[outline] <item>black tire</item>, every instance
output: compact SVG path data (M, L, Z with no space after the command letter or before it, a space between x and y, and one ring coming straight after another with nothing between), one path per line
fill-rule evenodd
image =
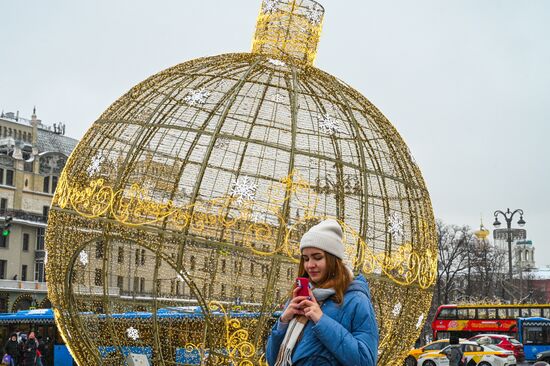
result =
M405 359L404 364L404 366L417 366L417 362L415 358L413 356L409 356Z
M493 366L489 363L484 361L484 362L479 363L478 366Z
M436 365L432 360L428 360L426 361L421 365L424 366L436 366Z

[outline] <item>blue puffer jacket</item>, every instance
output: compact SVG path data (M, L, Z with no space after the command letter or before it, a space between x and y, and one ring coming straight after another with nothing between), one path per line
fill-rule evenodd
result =
M322 306L323 315L317 324L309 320L303 331L302 336L295 348L292 357L293 366L376 366L379 336L375 314L371 302L370 290L364 277L360 274L352 281L345 294L343 302L340 306L331 299L324 302ZM274 326L268 341L266 355L269 365L274 365L277 358L278 352L285 335L286 329L282 330L278 322Z

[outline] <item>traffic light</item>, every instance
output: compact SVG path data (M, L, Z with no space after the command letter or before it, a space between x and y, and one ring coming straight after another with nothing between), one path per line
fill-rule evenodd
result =
M6 237L9 236L10 232L11 223L13 219L13 217L11 216L6 216L3 226L2 231L2 237Z

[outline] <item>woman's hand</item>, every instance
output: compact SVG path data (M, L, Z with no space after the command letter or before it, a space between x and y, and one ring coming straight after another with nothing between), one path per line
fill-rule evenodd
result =
M303 309L303 314L310 320L316 323L320 320L323 315L323 313L312 292L311 289L309 291L310 295L308 298L304 298L298 305L299 308Z
M298 305L304 300L308 298L304 296L297 296L298 292L301 289L297 287L293 291L293 299L289 303L287 307L279 318L282 323L287 323L291 320L297 315L304 315L304 310Z

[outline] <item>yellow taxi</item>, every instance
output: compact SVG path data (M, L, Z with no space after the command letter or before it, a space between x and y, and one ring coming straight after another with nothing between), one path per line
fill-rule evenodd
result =
M449 339L441 339L430 343L424 346L419 348L413 349L409 352L404 362L404 366L417 366L417 361L420 356L426 352L438 352L440 351L449 345Z
M508 351L493 345L479 345L478 343L469 341L461 342L460 343L467 365L473 364L479 366L516 366L516 359L512 351ZM426 352L420 355L417 360L417 366L449 366L449 361L446 354L450 347L450 345L439 351L434 351Z

